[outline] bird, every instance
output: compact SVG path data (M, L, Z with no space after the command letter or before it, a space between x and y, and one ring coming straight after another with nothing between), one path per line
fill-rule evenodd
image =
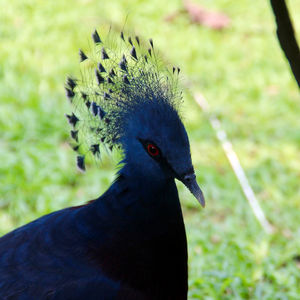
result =
M128 36L122 31L119 37L113 39L110 33L103 39L96 30L92 33L93 46L89 55L80 49L80 78L68 77L65 86L66 94L74 111L65 115L71 127L70 144L77 153L76 160L78 169L86 172L86 159L101 159L103 154L115 151L121 154L115 179L107 190L99 197L82 205L65 208L51 213L12 231L0 238L0 299L120 299L124 300L177 299L187 299L188 287L188 257L186 233L181 206L175 180L181 180L204 208L205 203L204 196L197 182L192 160L188 136L180 112L183 97L178 84L179 67L167 68L154 47L152 39L145 41L136 36Z

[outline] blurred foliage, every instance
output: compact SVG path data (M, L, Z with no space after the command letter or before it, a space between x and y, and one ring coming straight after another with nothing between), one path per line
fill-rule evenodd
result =
M190 194L179 184L189 243L190 299L299 299L300 291L300 185L300 101L296 85L276 39L274 23L268 1L257 1L209 0L197 1L208 8L223 11L231 18L230 28L222 31L214 31L191 23L186 15L181 14L172 22L166 22L165 17L182 8L180 0L164 2L157 0L148 1L126 0L94 1L90 0L72 1L4 0L1 5L0 34L1 39L0 60L0 233L3 234L44 214L97 197L108 187L114 176L116 158L105 158L100 166L90 167L86 174L77 173L75 165L75 155L68 145L69 127L63 114L71 110L65 98L63 84L67 75L78 72L78 49L91 47L90 35L95 27L102 33L107 32L110 25L115 29L125 28L145 38L152 37L165 60L181 67L184 82L191 79L207 98L213 110L221 120L268 218L276 228L275 235L267 236L258 225L209 123L199 108L186 92L183 111L191 142L193 159L199 182L206 196L207 208L203 211ZM300 1L288 1L299 37L300 25Z

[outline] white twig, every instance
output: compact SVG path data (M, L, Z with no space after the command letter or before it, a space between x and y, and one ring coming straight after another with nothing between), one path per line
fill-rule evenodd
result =
M212 127L215 131L218 139L219 140L228 159L242 188L243 191L252 209L255 216L265 231L270 235L274 230L272 226L268 221L265 216L263 211L251 187L244 171L240 163L237 155L234 151L232 145L228 139L225 131L221 128L221 124L217 117L209 113L209 106L206 100L203 95L199 93L195 93L194 98L198 104L207 115Z

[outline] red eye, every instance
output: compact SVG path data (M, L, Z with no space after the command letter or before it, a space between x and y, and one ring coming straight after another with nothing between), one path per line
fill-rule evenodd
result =
M159 150L156 146L152 144L148 144L147 146L147 150L150 155L153 156L158 156L159 154Z

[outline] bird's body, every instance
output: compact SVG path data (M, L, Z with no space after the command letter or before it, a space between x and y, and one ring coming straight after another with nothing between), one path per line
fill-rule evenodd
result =
M45 216L8 234L0 239L0 296L9 299L31 299L43 299L40 295L47 296L51 299L62 299L68 295L74 299L96 299L185 299L187 290L187 256L185 231L177 192L174 180L167 182L150 193L148 189L139 189L140 194L136 197L137 190L124 175L121 175L104 195L98 199L83 206L67 208ZM172 194L173 198L168 197Z
M87 129L94 135L89 147L95 156L100 153L100 147L93 140L105 142L112 146L120 146L124 154L121 168L115 181L101 197L82 206L66 208L40 218L3 236L0 240L0 299L120 299L124 300L145 299L175 299L182 300L187 298L187 247L185 229L175 181L175 177L182 181L203 205L204 200L200 189L197 185L191 160L187 134L173 103L175 95L170 88L168 81L164 83L151 66L142 70L136 66L138 59L135 48L130 52L135 64L131 67L124 55L119 65L121 75L102 75L109 67L103 63L96 70L97 87L92 89L90 85L82 88L73 80L68 81L67 96L73 98L79 96L86 108L88 116L85 120L83 114L78 118L75 114L67 116L74 129L70 134L78 143L78 129L80 138L85 138ZM77 161L79 168L84 169L84 158L81 154ZM101 90L103 99L97 89L106 84L110 94ZM103 47L101 51L103 61L107 60L109 55ZM95 43L102 43L96 31L93 36ZM87 60L87 56L81 51L81 60ZM152 39L150 43L153 49Z

